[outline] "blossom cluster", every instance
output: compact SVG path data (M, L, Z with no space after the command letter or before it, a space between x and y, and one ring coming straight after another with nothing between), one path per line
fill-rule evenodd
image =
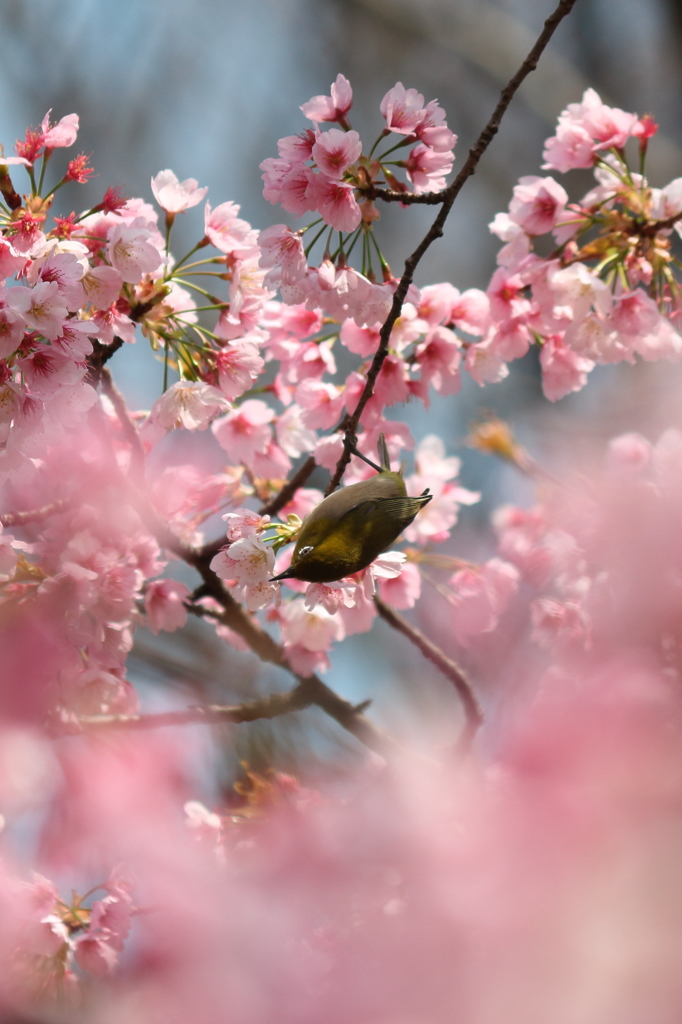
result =
M679 233L682 214L682 179L678 178L661 188L651 186L644 173L648 142L658 128L649 116L642 117L605 105L593 89L587 89L580 104L572 104L560 115L556 135L546 141L543 169L563 173L576 168L593 168L597 185L579 200L572 203L564 187L551 176L527 176L515 187L508 212L497 214L489 229L505 243L498 255L499 266L488 286L492 322L482 344L488 351L490 379L499 379L507 373L507 362L524 356L532 344L539 345L544 394L552 401L584 387L589 373L597 364L634 362L637 355L646 360L678 360L682 354L682 339L677 330L682 309L671 235ZM540 256L533 248L544 235L553 238L552 253ZM626 147L629 140L637 142L638 171L632 170Z

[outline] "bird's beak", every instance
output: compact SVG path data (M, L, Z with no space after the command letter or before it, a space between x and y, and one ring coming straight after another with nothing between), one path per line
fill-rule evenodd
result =
M278 575L269 579L270 582L275 582L291 578L294 576L294 570L290 567Z

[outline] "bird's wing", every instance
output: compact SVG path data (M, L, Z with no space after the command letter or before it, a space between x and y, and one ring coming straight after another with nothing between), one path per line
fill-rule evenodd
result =
M404 496L400 497L380 499L378 503L379 509L381 513L399 521L411 522L422 507L428 503L433 496L425 493L417 497Z
M407 523L412 521L422 507L431 500L432 495L425 493L417 497L401 496L386 498L365 499L350 508L339 518L343 519L352 514L360 516L367 516L376 511L397 521Z

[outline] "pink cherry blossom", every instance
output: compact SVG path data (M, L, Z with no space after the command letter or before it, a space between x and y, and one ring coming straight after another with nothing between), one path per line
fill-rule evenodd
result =
M519 225L512 221L507 213L499 212L489 226L489 230L507 244L499 250L496 259L498 265L510 271L514 270L529 255L531 244L531 239Z
M585 626L579 604L574 601L561 602L551 598L542 598L532 602L530 606L533 629L532 639L543 647L554 647L560 643L564 644L583 639L585 634Z
M240 206L233 202L224 202L212 210L208 201L205 206L205 224L204 228L206 236L215 247L227 254L232 253L239 257L243 257L252 251L256 244L257 234L246 221L238 218Z
M564 188L551 177L526 176L519 179L519 184L513 189L513 198L510 204L509 213L511 220L518 224L528 235L542 235L552 230L564 215L568 196Z
M473 336L479 336L484 333L490 319L490 303L487 295L479 289L471 288L459 294L454 288L456 294L452 300L446 322L450 322L463 331Z
M460 459L445 456L445 446L441 439L434 435L428 435L419 444L415 457L417 472L406 478L406 486L409 494L420 494L428 487L434 496L406 530L404 536L411 543L425 544L432 540L438 542L445 539L457 521L460 504L472 504L480 500L480 495L450 482L459 473Z
M181 426L190 431L205 430L213 419L229 407L229 403L220 391L210 385L195 381L179 381L172 385L154 404L149 417L167 431Z
M623 148L628 138L635 132L638 121L637 115L628 113L617 108L610 107L603 103L594 89L586 89L580 104L569 104L566 111L560 115L560 121L565 118L584 127L599 146L596 148Z
M409 398L408 375L408 369L405 363L399 356L390 355L385 358L376 381L374 394L380 404L388 406L405 401Z
M389 130L403 135L409 135L413 134L424 118L424 97L413 88L405 89L400 81L393 88L386 93L381 102L380 109L386 121L386 125Z
M293 231L285 225L275 225L259 233L258 243L261 249L260 266L266 268L276 267L280 269L280 280L286 283L295 283L305 276L307 264L300 233Z
M26 264L26 257L16 253L6 239L0 239L0 278L4 279L20 273ZM3 162L0 161L0 168Z
M415 355L422 372L422 379L428 385L433 385L436 391L447 396L458 393L461 387L459 368L461 357L461 342L455 333L448 328L438 326L429 331L424 340L416 349Z
M331 96L317 95L300 107L305 116L315 122L343 122L352 104L352 89L349 82L340 72L331 87Z
M631 432L612 439L609 443L606 454L606 465L611 472L619 474L637 475L651 463L653 447L649 441L640 434Z
M75 940L74 955L78 965L97 977L104 977L112 972L118 960L118 954L124 949L124 941L130 929L130 896L120 890L116 895L110 894L93 904L88 929Z
M594 367L594 362L579 355L566 345L559 336L551 336L545 340L540 354L540 358L543 374L543 392L550 401L555 401L572 392L580 390L586 385L587 375Z
M208 191L207 187L199 188L196 179L191 178L180 182L172 170L167 169L159 172L151 181L152 191L158 203L167 213L176 214L197 205L204 197Z
M530 311L530 302L523 294L526 287L526 283L520 274L509 273L504 267L500 267L492 276L487 292L490 303L491 313L496 320L504 320L524 316Z
M41 345L28 357L20 360L18 364L24 377L27 388L31 394L43 398L50 396L62 385L74 384L81 380L85 374L86 368L83 364L77 365L72 359L58 351L53 346Z
M215 556L211 562L211 568L221 579L231 581L231 590L236 600L245 602L251 612L267 606L279 599L279 585L268 582L274 571L275 558L272 548L264 544L257 536L249 535L239 539Z
M322 606L328 613L333 614L343 607L352 607L355 602L355 595L357 588L357 583L350 579L345 579L327 584L309 584L305 593L304 603L306 610L311 610L318 605Z
M234 511L226 513L222 518L227 522L227 537L231 542L247 536L256 536L270 525L270 516L263 516L246 508L239 508Z
M344 632L342 623L319 604L309 610L301 600L297 599L284 604L280 612L281 618L282 636L285 644L298 645L311 652L327 652L334 642L343 638Z
M107 248L107 254L112 265L121 275L124 281L134 284L138 283L143 275L157 269L162 261L161 255L151 240L152 236L146 227L137 226L136 220L130 225L119 225L114 227L110 233Z
M584 127L575 123L560 121L557 127L556 135L546 140L543 156L545 161L541 168L559 171L563 174L572 169L591 167L594 161L594 149L591 137Z
M249 465L256 453L265 453L272 437L272 429L270 424L274 418L274 413L262 400L250 399L241 404L239 408L216 420L212 427L213 434L221 447L227 452L232 462L243 462Z
M331 129L318 135L315 143L312 148L312 157L320 170L330 178L335 179L342 179L345 171L358 160L362 152L362 144L358 133L353 130L346 132L335 129Z
M438 152L423 144L419 144L412 149L405 164L407 176L414 186L414 190L417 194L438 191L445 189L447 175L451 172L453 164L453 156L451 152Z
M342 325L340 335L341 342L352 352L363 357L367 357L373 355L379 344L380 340L379 329L372 327L360 327L351 319L346 319Z
M106 310L116 301L123 284L123 276L116 268L105 265L100 265L93 267L89 267L81 281L88 301L98 310Z
M270 438L264 452L255 452L252 458L251 467L255 476L261 478L281 481L285 480L291 468L291 461L288 456L280 447L274 439Z
M40 281L53 281L57 283L59 290L69 311L73 312L79 309L85 302L85 295L82 282L85 270L82 261L74 253L53 251L46 258L33 261L27 273L27 279L32 285Z
M378 585L379 593L382 600L393 607L401 610L414 607L421 594L421 575L418 568L414 563L406 562L402 568L399 576L388 579L380 579Z
M255 345L245 339L234 341L222 347L216 357L216 365L218 376L218 386L221 392L230 400L237 398L249 389L262 371L264 366L264 362Z
M279 139L277 145L280 158L289 165L304 163L312 157L312 148L316 140L318 133L310 129L306 129L298 135L289 136Z
M64 298L56 281L39 281L33 288L16 286L7 293L7 304L17 313L21 315L29 328L37 331L48 340L55 340L61 333L68 311Z
M361 210L355 198L353 186L337 180L319 172L309 181L305 192L305 196L311 208L316 209L329 225L343 232L350 232L355 230L361 222L362 216ZM282 205L287 209L283 200Z
M25 322L20 313L3 304L0 308L0 359L6 359L14 353L22 340L26 326ZM0 302L4 303L4 300L0 298Z
M472 637L493 630L496 626L499 619L519 585L519 572L514 566L495 557L478 570L465 569L458 572L451 578L450 583L454 596L454 628L456 637L461 644L467 645Z
M339 419L343 408L344 400L343 392L335 385L316 380L306 380L299 384L295 393L295 400L302 410L301 419L305 427L312 429L322 428L327 429L335 425Z
M293 404L277 418L275 428L278 443L284 452L294 459L305 452L313 451L317 438L316 433L303 423L303 413L299 405Z
M147 586L144 597L144 603L146 615L146 623L151 632L157 634L161 631L173 631L185 625L187 618L187 613L184 603L190 596L190 590L185 584L175 580L166 579L157 581L151 581Z
M288 165L281 169L277 168L277 172L275 176L265 168L266 172L263 177L265 182L264 197L271 202L278 202L288 212L298 216L315 208L314 200L311 196L310 189L316 177L314 170L302 164ZM263 167L269 161L264 161Z
M111 344L116 336L121 337L125 343L131 344L135 342L136 327L132 320L124 313L119 310L115 303L107 308L97 308L91 319L98 329L98 340L103 344Z
M76 139L79 127L79 117L75 113L62 117L54 126L50 126L50 116L52 111L49 109L42 122L43 142L47 149L72 146Z

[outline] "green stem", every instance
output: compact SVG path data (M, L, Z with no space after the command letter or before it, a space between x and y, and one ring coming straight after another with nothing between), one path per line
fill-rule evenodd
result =
M43 155L42 160L40 176L37 190L37 194L40 195L43 185L46 168L49 158L51 154L51 150L46 150Z
M327 226L325 222L322 227L309 244L304 250L305 255L307 260L311 250L325 231Z
M391 147L381 156L376 158L379 162L383 162L386 156L393 152L397 149L413 144L415 140L410 141L404 137L403 139Z

